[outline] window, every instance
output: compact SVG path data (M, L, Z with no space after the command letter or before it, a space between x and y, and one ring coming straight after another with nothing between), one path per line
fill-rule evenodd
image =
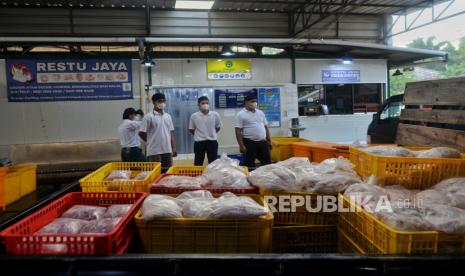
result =
M401 102L393 102L384 108L380 116L380 119L383 120L399 117L403 108L404 108L404 104Z

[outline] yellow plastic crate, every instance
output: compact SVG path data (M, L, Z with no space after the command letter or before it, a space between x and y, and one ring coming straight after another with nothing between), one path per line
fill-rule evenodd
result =
M338 235L337 240L338 238L338 252L342 254L354 253L359 254L365 254L365 252L351 239L342 231L340 229L337 234Z
M173 166L169 168L166 173L169 174L188 175L199 175L203 174L203 173L206 168L206 166ZM247 175L248 173L248 168L243 166L242 168Z
M465 154L462 154L460 159L432 158L398 157L388 157L375 155L354 147L350 147L350 160L355 166L356 171L364 180L372 175L377 176L380 186L391 185L401 185L410 189L426 189L447 178L459 176L465 176ZM411 147L405 147L414 150L427 149L429 148Z
M5 205L8 205L12 203L21 198L21 174L17 172L10 172L8 171L6 175L5 181L5 185L4 189L5 193Z
M6 204L5 199L5 185L6 175L7 171L6 168L0 167L0 207L2 210L5 209Z
M188 218L172 218L158 219L148 222L144 222L141 218L140 210L135 217L137 232L137 236L141 242L144 253L270 253L272 248L271 234L273 221L273 215L270 211L266 216L254 219L210 219ZM265 205L262 197L255 195L247 195L259 203Z
M80 180L80 185L83 192L106 192L110 191L131 192L148 192L148 185L156 179L161 173L161 163L157 162L113 162L105 165ZM131 178L135 177L139 172L147 171L151 172L142 180L112 181L106 181L105 178L114 170L131 170L132 173Z
M281 225L336 225L338 212L309 212L304 204L304 206L296 207L295 212L274 212L274 224ZM317 203L317 199L318 194L314 193L294 192L281 192L271 191L261 188L260 187L259 195L268 196L273 196L277 197L282 196L297 196L310 197L311 201L311 207L316 208Z
M272 149L270 153L271 155L271 160L274 162L282 161L287 159L293 156L292 148L291 144L295 142L308 142L309 140L303 138L295 137L271 137L272 145Z
M36 182L36 171L37 165L35 164L30 164L24 163L26 164L21 164L10 166L8 169L9 172L15 172L19 174L21 179L20 182L21 182L20 187L20 195L21 197L30 193L36 190L37 185Z
M300 225L298 226L273 226L272 233L273 249L273 253L333 253L337 252L337 230L335 225L331 226L321 225Z
M338 218L338 228L356 244L363 252L381 254L449 254L456 253L463 254L465 249L465 235L459 235L445 234L434 231L400 231L395 229L384 223L360 207L356 205L343 195L339 195L339 201L342 201L345 208L355 208L356 212L340 212Z

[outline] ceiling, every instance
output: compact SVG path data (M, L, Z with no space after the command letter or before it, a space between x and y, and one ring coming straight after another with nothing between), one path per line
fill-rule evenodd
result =
M431 4L432 0L331 0L216 0L212 9L213 11L270 12L294 12L302 8L307 12L320 13L369 14L394 14L405 9L412 9L425 7ZM155 9L174 9L175 0L105 0L101 1L89 0L74 0L70 1L58 0L0 0L0 6L21 7L46 7L65 8L63 7L84 8L144 8L149 7ZM436 4L443 0L436 0Z

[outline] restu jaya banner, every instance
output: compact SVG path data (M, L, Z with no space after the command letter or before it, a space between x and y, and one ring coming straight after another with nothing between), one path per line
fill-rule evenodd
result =
M73 101L114 100L133 99L132 82L132 75L131 60L127 59L98 59L76 60L65 59L61 60L39 60L17 59L7 59L6 66L8 98L10 102L30 102L53 101Z

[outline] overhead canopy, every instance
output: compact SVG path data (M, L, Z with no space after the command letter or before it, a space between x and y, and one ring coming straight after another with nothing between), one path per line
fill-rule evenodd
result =
M315 12L319 12L323 11L330 14L364 14L369 15L378 14L394 14L402 10L420 8L430 5L431 1L419 0L372 0L358 1L336 0L327 1L315 0L216 0L211 11L232 11L279 12L292 12L304 7L311 9ZM143 8L148 7L156 9L162 9L171 10L175 8L175 0L147 0L143 1L125 0L107 0L103 1L91 0L57 0L53 1L45 0L2 0L0 5L18 7L18 6L37 7L67 7L106 8L110 7L117 8ZM435 3L443 2L443 0L436 0Z
M312 53L324 54L330 56L341 56L346 55L355 58L365 58L369 59L384 58L388 60L388 64L392 67L410 65L416 62L419 62L431 59L446 61L448 60L448 52L431 50L406 48L390 46L379 44L333 40L311 40L311 43L304 46L304 52L299 56L306 56L309 52Z

